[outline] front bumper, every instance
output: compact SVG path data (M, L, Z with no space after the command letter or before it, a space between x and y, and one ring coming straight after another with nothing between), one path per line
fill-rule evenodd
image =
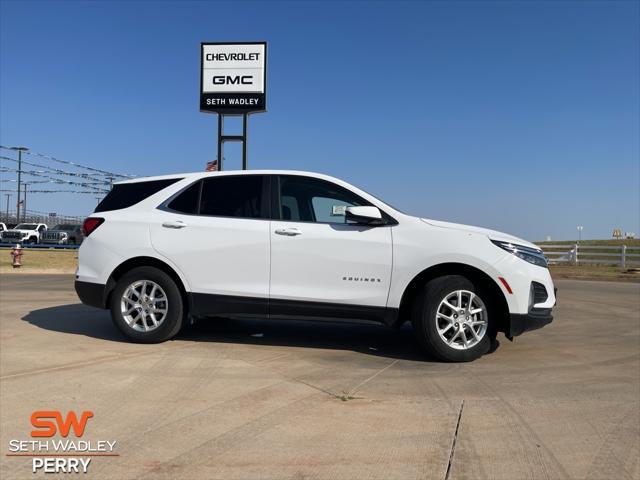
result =
M512 338L528 331L539 329L552 322L553 318L551 308L533 308L526 314L511 314L509 324L505 334L508 338Z
M18 237L12 237L2 235L2 242L7 243L20 243L28 240L28 236L23 238L22 236Z
M82 303L88 305L104 309L106 306L106 290L105 285L101 284L81 281L76 280L74 286L77 294Z

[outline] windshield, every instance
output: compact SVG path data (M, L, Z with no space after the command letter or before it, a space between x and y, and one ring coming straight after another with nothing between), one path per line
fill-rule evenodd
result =
M24 223L18 225L15 228L19 230L34 230L37 228L37 224L32 224Z

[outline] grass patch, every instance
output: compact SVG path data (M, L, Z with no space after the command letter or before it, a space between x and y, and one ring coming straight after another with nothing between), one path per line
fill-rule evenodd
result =
M22 267L13 269L12 264L11 249L3 248L0 251L0 272L3 273L13 272L18 273L22 272L33 273L75 273L78 262L77 258L78 254L78 250L36 250L24 249L22 259Z
M550 270L551 274L554 279L568 279L591 280L618 281L640 282L640 269L622 269L618 266L596 265L551 265Z
M353 396L346 392L341 393L343 394L335 394L334 397L344 402L351 400L359 399L363 399L363 397L359 397Z

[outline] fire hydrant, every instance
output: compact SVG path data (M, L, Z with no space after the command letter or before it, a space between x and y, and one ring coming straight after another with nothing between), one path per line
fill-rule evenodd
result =
M23 255L22 248L20 244L16 244L16 246L12 248L11 253L12 258L13 258L12 264L13 268L18 268L22 266L21 260Z

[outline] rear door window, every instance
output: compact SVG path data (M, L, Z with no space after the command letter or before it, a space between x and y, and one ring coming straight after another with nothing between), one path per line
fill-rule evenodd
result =
M265 199L265 191L264 184L266 176L261 175L243 175L239 176L224 176L216 178L208 178L203 181L199 215L246 218L268 218L268 213L266 208L268 203Z
M197 214L199 205L200 192L202 181L198 181L193 184L181 192L167 204L167 208L176 212L188 214Z
M116 184L112 189L98 205L94 211L94 213L122 209L130 207L142 201L152 195L182 179L180 178L167 179L120 184Z

